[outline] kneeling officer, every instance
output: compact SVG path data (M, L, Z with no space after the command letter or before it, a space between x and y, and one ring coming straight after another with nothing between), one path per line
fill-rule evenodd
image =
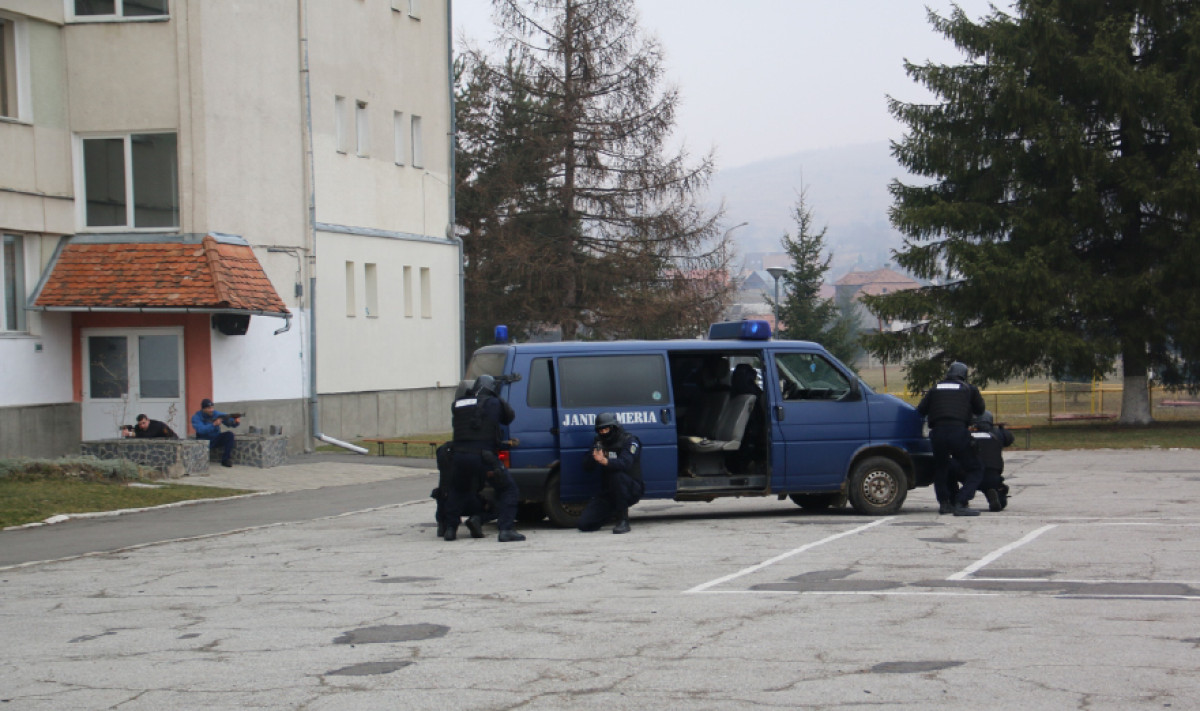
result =
M600 492L590 500L581 515L578 526L581 531L595 531L610 518L615 519L614 534L629 533L628 508L639 501L644 492L640 463L641 445L637 437L624 431L613 413L606 412L598 415L595 421L596 435L592 449L584 463L585 469L594 470L598 465L601 469L602 476Z
M477 493L489 482L496 493L496 511L500 542L524 541L526 537L515 530L515 520L518 501L518 490L510 474L500 461L497 454L501 439L501 426L509 424L516 416L510 405L497 396L495 380L491 375L481 375L476 380L471 396L458 399L452 404L453 448L452 474L443 520L445 525L444 540L455 541L461 514L468 513L467 526L473 538L483 538L481 508Z

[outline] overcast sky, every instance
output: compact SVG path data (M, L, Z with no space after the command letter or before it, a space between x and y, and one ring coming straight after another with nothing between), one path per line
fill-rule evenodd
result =
M899 138L903 130L887 111L886 95L906 101L925 101L929 95L905 74L902 61L956 63L964 57L927 23L925 6L946 16L952 4L947 0L638 0L641 29L659 39L666 53L666 80L680 87L682 102L677 115L677 136L694 156L715 147L719 170L811 149L842 146ZM494 37L491 21L491 0L453 0L455 40L464 34L482 45ZM989 12L989 0L959 0L958 5L975 21ZM997 0L996 5L1007 10L1009 0Z

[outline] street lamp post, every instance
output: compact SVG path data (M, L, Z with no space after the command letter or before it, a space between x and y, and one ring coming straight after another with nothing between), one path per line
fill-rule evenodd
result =
M766 270L774 279L774 300L773 304L774 318L775 323L774 327L775 333L779 332L779 279L786 274L789 270L779 267L773 267Z

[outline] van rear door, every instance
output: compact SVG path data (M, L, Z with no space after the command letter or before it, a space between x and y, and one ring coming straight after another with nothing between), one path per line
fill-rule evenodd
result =
M641 464L647 498L674 497L677 473L677 434L665 352L597 354L558 357L554 360L557 380L559 446L561 455L561 498L565 501L583 501L598 489L599 479L595 470L587 471L583 468L594 438L594 418L600 412L614 412L625 430L637 436L642 444Z
M855 386L855 380L836 366L828 356L817 351L779 349L772 351L769 369L774 375L768 389L772 399L774 486L781 491L827 490L838 487L846 475L852 456L870 439L868 406L861 390ZM781 481L779 471L786 473Z

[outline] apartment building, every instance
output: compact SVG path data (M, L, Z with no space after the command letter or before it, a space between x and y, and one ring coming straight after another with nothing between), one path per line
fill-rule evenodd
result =
M448 399L462 371L461 245L453 236L450 0L0 0L0 407L0 456L56 456L75 452L81 440L112 437L139 412L166 421L182 435L201 398L212 397L223 411L247 412L245 424L283 427L293 451L309 448L318 434L337 439L448 429Z

